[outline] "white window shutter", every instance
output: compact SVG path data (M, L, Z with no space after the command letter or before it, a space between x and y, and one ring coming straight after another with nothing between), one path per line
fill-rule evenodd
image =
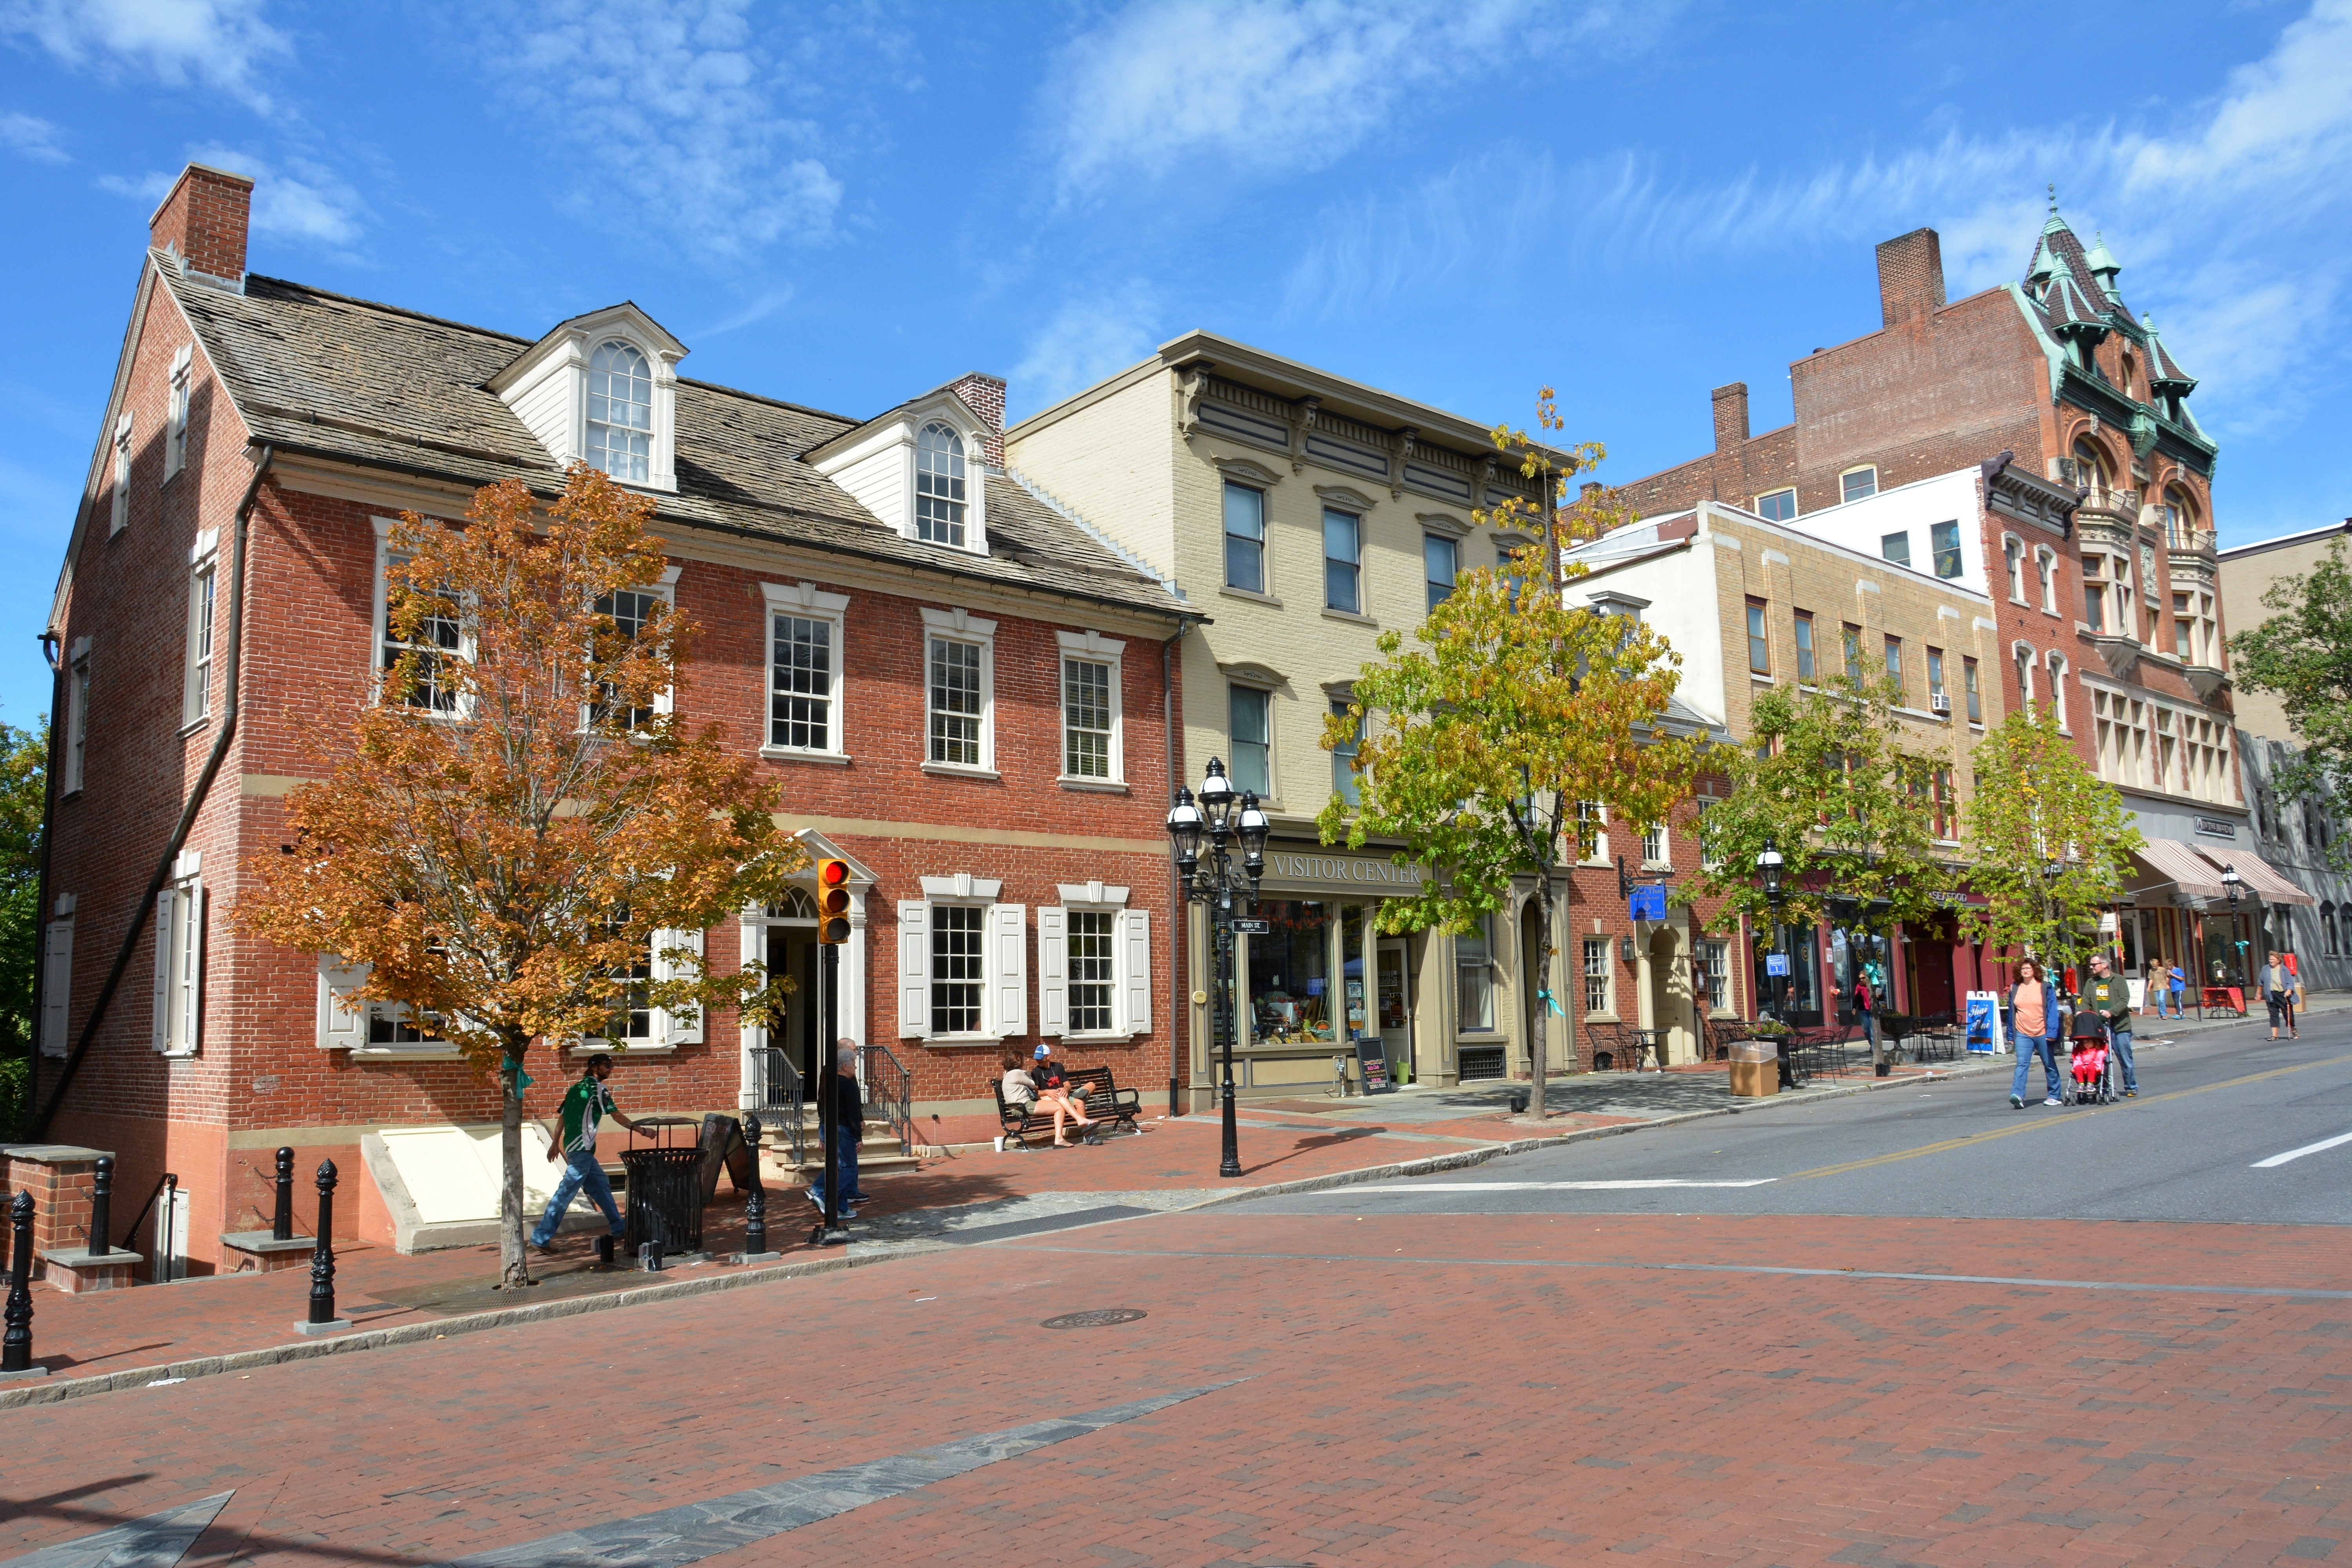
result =
M68 1054L70 999L73 923L70 920L52 921L47 928L39 1049L48 1057L61 1057Z
M180 918L187 924L186 942L187 963L178 1003L181 1012L179 1039L183 1048L192 1052L201 1049L202 991L205 970L205 899L201 881L190 881L183 890Z
M1149 910L1138 909L1120 911L1117 918L1120 987L1123 1007L1122 1028L1129 1034L1143 1034L1151 1030L1151 978Z
M158 1052L169 1049L170 984L173 952L176 936L174 919L178 896L176 889L167 888L158 891L153 919L155 960L151 1015L151 1046Z
M373 967L367 964L343 965L332 955L319 955L319 981L317 995L317 1044L320 1049L350 1049L364 1047L368 1040L368 1010L366 1003L356 1003L356 1010L348 1010L339 1003L366 983Z
M916 900L898 903L899 964L898 1032L902 1038L927 1038L929 1033L929 909L927 901Z
M1001 1037L1015 1037L1028 1034L1026 1002L1026 905L999 904L990 906L987 914L988 952L985 963L992 1017L990 1030Z
M1057 906L1039 906L1037 930L1039 994L1039 1035L1048 1037L1062 1037L1067 1031L1067 969L1066 910Z
M662 956L670 948L689 949L699 960L704 953L705 932L699 930L667 929L655 933L656 949L653 968L656 979L695 978L702 973L702 964L681 965ZM701 1043L704 1038L702 1011L698 1007L673 1012L664 1009L657 1037L663 1044L673 1046Z

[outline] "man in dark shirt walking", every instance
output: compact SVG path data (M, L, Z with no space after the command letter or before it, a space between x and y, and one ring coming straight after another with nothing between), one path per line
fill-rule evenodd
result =
M2126 1098L2137 1096L2137 1079L2132 1048L2131 1009L2126 981L2113 973L2108 956L2102 952L2090 959L2091 976L2077 999L2077 1011L2094 1011L2105 1018L2108 1026L2110 1047L2121 1067Z
M624 1235L625 1224L596 1152L599 1121L608 1113L625 1129L635 1126L631 1119L620 1112L605 1082L614 1068L610 1056L599 1052L589 1059L582 1078L568 1089L551 1133L550 1161L563 1160L567 1166L530 1239L541 1252L551 1252L553 1237L575 1194L583 1189L604 1215L613 1237Z

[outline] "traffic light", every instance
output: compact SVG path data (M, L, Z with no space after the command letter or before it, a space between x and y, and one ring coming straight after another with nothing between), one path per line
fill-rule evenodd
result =
M816 861L818 941L823 945L840 945L848 942L850 931L849 865L844 860L822 858Z

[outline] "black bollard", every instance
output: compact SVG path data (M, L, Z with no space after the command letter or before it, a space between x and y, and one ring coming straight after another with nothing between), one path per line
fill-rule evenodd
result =
M335 1266L331 1242L333 1193L337 1180L336 1169L331 1159L320 1162L316 1180L319 1203L317 1231L312 1262L308 1323L325 1326L336 1321L334 1280Z
M96 1161L91 1200L91 1208L85 1249L94 1257L110 1253L110 1199L115 1162L111 1155L100 1155Z
M29 1267L33 1247L33 1201L29 1193L18 1192L11 1203L12 1242L5 1316L5 1338L0 1340L0 1374L32 1372L31 1322L34 1313L29 1292Z
M608 1233L597 1237L595 1243L595 1260L598 1267L610 1268L615 1264L614 1238Z
M742 1251L747 1260L768 1253L765 1197L759 1163L761 1125L757 1116L747 1113L743 1120L743 1128L750 1156L751 1182L746 1202L746 1226Z
M272 1239L281 1241L293 1239L293 1190L295 1154L291 1147L280 1147L276 1152L275 1200L272 1226Z
M163 1179L162 1240L159 1249L161 1259L160 1271L151 1265L151 1279L162 1282L168 1282L174 1278L175 1262L174 1250L176 1237L176 1173L166 1173Z

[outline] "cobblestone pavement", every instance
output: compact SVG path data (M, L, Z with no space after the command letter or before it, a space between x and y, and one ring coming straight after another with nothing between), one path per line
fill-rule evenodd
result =
M232 1492L184 1563L582 1562L551 1543L600 1524L628 1547L607 1565L700 1560L648 1544L645 1521L700 1502L740 1527L746 1496L790 1497L795 1478L826 1478L824 1507L769 1516L716 1561L818 1564L929 1562L1184 1564L1579 1565L1626 1554L1671 1564L2242 1564L2352 1560L2352 1249L2324 1227L1768 1216L1265 1216L1212 1211L1157 1215L636 1310L1 1413L0 1560ZM1056 1330L1047 1321L1114 1307L1145 1315Z

